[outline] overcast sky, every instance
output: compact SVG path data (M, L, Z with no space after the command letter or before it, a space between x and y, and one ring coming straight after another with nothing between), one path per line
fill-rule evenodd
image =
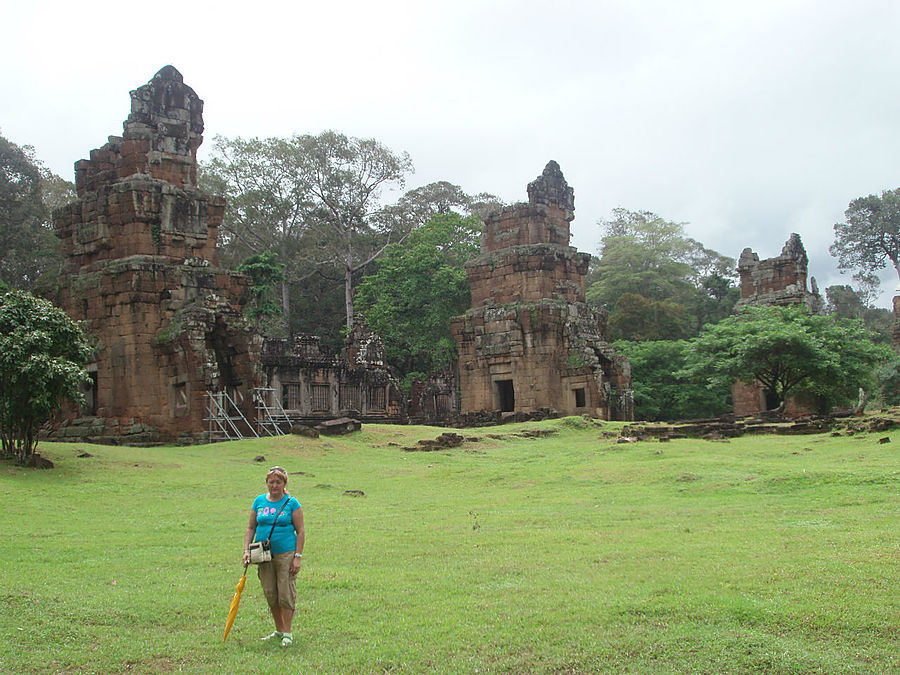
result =
M416 168L406 188L446 179L471 192L489 191L510 202L526 200L525 188L551 158L558 161L577 199L572 244L595 254L600 235L596 222L617 207L654 212L667 219L686 223L687 235L734 259L749 245L762 259L778 255L792 231L802 235L819 288L850 281L828 253L834 229L851 199L900 186L900 2L889 0L820 1L522 0L259 2L138 3L34 0L3 8L5 62L0 68L0 132L15 143L31 145L51 170L72 181L74 163L121 130L130 109L129 91L146 83L164 65L173 64L205 103L205 157L213 136L284 136L334 129L356 137L374 137L395 151L408 151ZM892 269L885 273L879 306L888 307L898 278Z

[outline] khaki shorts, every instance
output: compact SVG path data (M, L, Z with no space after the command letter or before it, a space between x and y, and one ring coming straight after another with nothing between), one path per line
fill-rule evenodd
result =
M294 556L294 552L291 551L273 555L272 561L259 564L257 568L260 581L269 606L295 610L297 594L296 585L296 575L290 575L290 569Z

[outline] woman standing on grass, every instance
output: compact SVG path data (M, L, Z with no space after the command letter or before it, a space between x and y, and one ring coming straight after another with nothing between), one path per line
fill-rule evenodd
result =
M285 647L293 645L291 626L296 604L296 577L300 568L305 539L302 509L299 501L285 492L289 477L283 467L273 466L266 475L267 492L258 496L253 501L249 522L244 539L243 563L247 565L250 561L249 545L254 541L265 541L271 531L271 546L272 560L258 565L258 575L275 624L275 631L261 639L278 642Z

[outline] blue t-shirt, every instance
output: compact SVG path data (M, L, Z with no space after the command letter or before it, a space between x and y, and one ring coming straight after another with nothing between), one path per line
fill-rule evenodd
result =
M295 550L296 546L296 533L293 526L292 517L293 512L302 507L297 499L287 494L279 501L273 502L268 499L268 495L264 493L256 497L252 505L252 510L256 513L257 527L254 541L264 541L272 531L271 542L272 555ZM277 520L273 532L272 526L277 513Z

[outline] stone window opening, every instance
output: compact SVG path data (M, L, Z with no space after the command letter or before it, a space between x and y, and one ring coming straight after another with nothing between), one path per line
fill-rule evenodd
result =
M82 392L84 396L84 404L82 408L82 414L89 416L96 416L97 412L98 386L98 374L95 364L92 371L90 366L88 370L89 381L82 386Z
M360 411L360 388L356 385L352 385L342 384L340 387L340 409L346 411Z
M330 397L330 386L327 384L311 384L310 387L311 408L313 412L330 412L331 408Z
M515 412L515 396L513 380L497 380L494 382L495 406L502 412Z
M575 388L573 391L575 399L575 408L584 408L586 404L585 388Z
M368 393L368 405L371 410L376 411L384 411L386 408L386 404L385 387L381 386L374 386L369 388Z
M187 393L187 382L178 382L173 385L173 392L175 412L175 416L181 416L187 414L189 411L189 399Z
M302 405L302 391L300 383L284 383L282 387L282 405L285 410L300 410Z

